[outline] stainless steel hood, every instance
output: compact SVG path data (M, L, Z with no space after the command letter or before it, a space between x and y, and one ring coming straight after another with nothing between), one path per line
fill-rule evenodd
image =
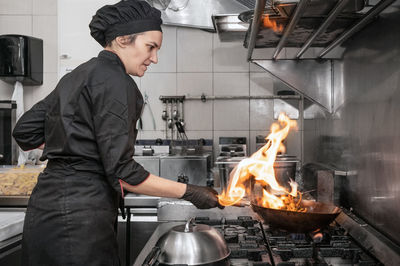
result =
M373 20L387 7L395 0L382 0L372 5L368 6L364 12L343 12L350 0L323 0L327 2L336 2L328 13L322 17L321 23L311 23L310 31L305 35L301 23L310 17L304 16L310 3L318 0L300 0L287 19L281 34L276 34L270 29L266 29L262 22L266 8L266 0L257 0L251 23L246 36L245 45L248 49L248 60L260 66L287 85L321 107L333 114L342 104L344 100L332 95L341 95L341 87L343 83L343 76L340 57L330 57L329 52L342 43ZM303 55L312 45L321 47L318 54L301 61ZM256 48L272 47L273 53L257 53L258 60L252 56ZM278 57L285 47L291 47L293 53ZM347 18L355 18L346 25L340 25L340 19Z
M271 58L276 60L284 47L295 47L300 49L294 58L299 59L310 46L324 47L317 57L321 58L325 56L334 48L346 40L369 23L395 0L382 0L374 5L369 5L361 11L364 5L360 5L358 0L301 0L293 6L291 3L290 8L286 8L288 4L274 4L268 7L266 0L256 0L256 4L254 12L250 19L251 27L249 27L244 44L248 49L248 60L252 60L253 50L256 48L276 48ZM273 30L265 23L268 19L280 26L280 30ZM275 15L269 14L276 9L280 11ZM353 8L349 10L349 4ZM319 11L318 6L323 12Z
M214 28L212 20L212 15L217 14L239 14L250 9L240 2L243 0L236 1L234 0L146 0L148 3L162 11L163 24L176 26L197 28L214 31Z

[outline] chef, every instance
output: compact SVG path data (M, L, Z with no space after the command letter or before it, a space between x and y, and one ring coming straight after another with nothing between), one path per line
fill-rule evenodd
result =
M136 123L140 116L144 99L130 75L142 77L150 64L158 62L157 53L162 45L162 36L160 12L143 1L128 0L105 6L97 11L89 25L91 35L104 49L98 56L81 65L61 79L54 90L44 99L36 104L20 118L13 132L14 138L23 150L28 150L43 147L43 154L41 160L48 160L47 168L40 175L29 201L24 226L22 245L22 265L54 266L61 265L119 265L116 225L119 202L124 195L124 190L142 194L164 197L181 198L191 202L200 209L219 207L216 191L210 188L183 184L149 174L142 166L133 160L135 139L137 135Z

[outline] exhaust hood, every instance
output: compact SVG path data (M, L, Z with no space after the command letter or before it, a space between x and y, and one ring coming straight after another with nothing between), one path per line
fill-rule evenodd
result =
M231 0L145 0L152 6L159 9L162 13L163 24L176 26L197 28L207 30L214 31L214 28L212 20L212 15L217 14L239 14L250 9L245 4L246 0L237 0L239 1Z
M330 113L334 113L343 102L340 98L332 95L340 95L340 91L343 77L341 69L341 63L340 58L331 57L327 54L374 19L395 0L381 0L374 5L364 8L358 4L349 6L356 8L352 11L346 12L349 3L357 3L352 0L301 0L297 3L295 8L290 11L281 31L276 33L269 27L265 26L266 13L270 11L266 6L266 0L256 0L256 5L246 36L244 44L248 49L248 60L258 65L278 79L308 99L322 107ZM324 9L325 14L310 15L310 5L318 2L333 3L330 11ZM311 46L321 47L317 56L301 60L303 55ZM274 51L263 55L258 54L259 59L253 58L254 49L271 47ZM293 56L283 55L283 59L278 57L285 46L297 50ZM274 18L285 19L282 14L269 16L270 21ZM308 24L304 22L316 18L322 18L318 23L314 22ZM343 25L341 20L348 20Z
M271 59L277 60L279 54L284 47L296 47L300 48L295 58L299 59L310 46L324 47L317 57L322 58L329 52L367 24L395 0L381 0L376 4L364 8L364 1L354 0L300 0L295 5L286 3L280 5L276 2L268 8L266 8L267 0L256 0L256 6L252 17L249 21L251 24L246 34L246 38L244 44L248 49L248 60L252 59L253 48L275 47L275 51ZM267 14L277 9L284 10L272 15ZM275 24L279 26L279 30L270 26ZM289 5L293 8L283 8Z

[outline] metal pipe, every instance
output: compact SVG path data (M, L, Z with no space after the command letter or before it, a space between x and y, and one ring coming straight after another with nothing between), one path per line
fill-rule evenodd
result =
M296 56L298 60L311 45L318 36L327 29L327 28L335 19L343 9L345 7L349 0L340 0L342 1L338 1L338 2L334 8L332 9L327 18L321 25L306 42Z
M299 121L301 129L300 132L300 146L301 150L300 157L300 166L302 166L304 162L304 98L305 97L301 96L301 101L300 99L298 107L299 113Z
M130 258L130 245L131 237L130 239L131 232L130 228L131 224L130 225L131 217L130 207L126 207L127 220L126 223L126 240L125 238L126 244L126 254L125 258L126 262L125 265L127 266L131 265Z
M318 57L321 58L329 52L338 45L340 44L347 39L366 24L368 23L370 19L381 12L392 3L396 0L381 0L381 1L368 11L356 24L346 31L339 36L338 38L322 51Z
M204 96L188 96L184 99L189 100L200 100L204 101L211 100L239 100L246 99L244 100L261 99L295 99L300 100L302 96L298 95L276 95L256 96L206 96L202 95Z
M250 38L249 42L248 47L247 61L250 61L252 57L253 50L255 47L256 40L257 34L258 34L262 19L262 15L266 4L266 0L256 0L255 9L253 18L250 29Z
M285 30L283 35L278 44L273 56L273 59L276 60L279 54L286 43L288 36L291 34L295 27L303 12L304 8L308 3L309 0L300 0L299 4L298 4L292 17L288 25Z

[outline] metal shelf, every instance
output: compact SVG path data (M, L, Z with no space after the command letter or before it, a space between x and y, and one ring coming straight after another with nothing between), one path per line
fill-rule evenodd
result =
M353 35L367 24L386 8L396 0L381 0L364 13L358 12L356 10L343 12L352 3L351 0L325 1L331 5L327 11L327 6L323 7L323 12L316 13L317 9L312 7L310 3L314 3L317 1L305 0L301 0L296 4L292 4L287 10L288 16L271 16L270 19L285 27L282 32L274 32L270 29L263 26L264 13L268 13L265 8L266 4L266 0L256 0L255 8L251 23L246 35L244 46L248 48L248 61L252 61L254 49L259 48L276 48L271 59L277 60L279 55L284 47L293 47L300 48L295 59L301 59L302 55L311 47L321 47L323 48L315 58L321 59L325 56L333 49Z

